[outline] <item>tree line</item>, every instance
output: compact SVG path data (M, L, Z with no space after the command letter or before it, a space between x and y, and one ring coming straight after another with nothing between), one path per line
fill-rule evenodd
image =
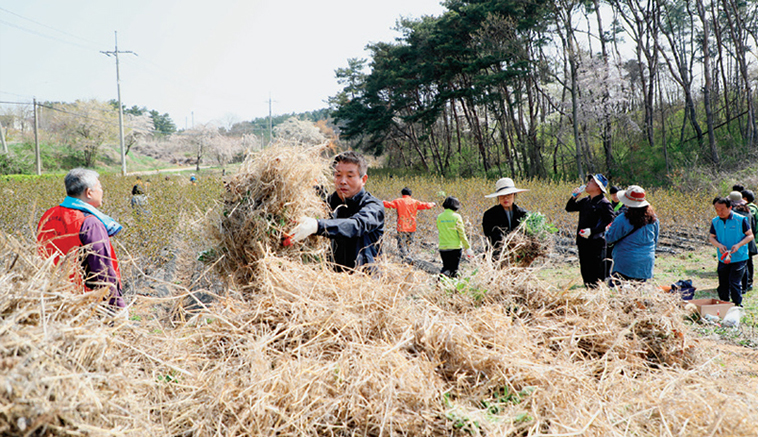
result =
M446 0L443 15L399 20L397 26L401 36L394 41L368 44L370 59L351 59L335 73L344 90L329 100L343 139L366 151L387 156L389 165L448 175L485 174L491 176L568 179L599 170L621 180L658 181L693 168L732 169L754 154L757 141L754 89L753 51L758 35L758 3L733 0Z
M126 157L133 156L132 152L177 165L193 165L199 170L201 165L224 166L229 163L242 161L247 152L257 150L272 142L268 128L269 118L258 118L248 122L229 122L227 126L217 126L218 122L198 124L190 128L178 130L168 114L135 105L131 107L122 107L124 118L124 140ZM44 171L58 171L80 166L93 168L113 160L110 153L119 145L118 101L112 100L107 102L92 99L70 102L36 102L41 165ZM0 174L32 174L35 170L35 111L22 104L11 109L2 107L0 122L11 146L7 153L0 153ZM327 121L329 110L325 108L300 114L272 116L270 132L274 139L315 144L336 141L336 135Z

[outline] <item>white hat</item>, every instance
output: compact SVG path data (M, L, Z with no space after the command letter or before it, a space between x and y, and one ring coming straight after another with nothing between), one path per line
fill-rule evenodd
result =
M617 193L619 200L625 205L631 208L639 208L644 207L650 205L645 199L645 190L638 186L633 185L624 190Z
M500 178L496 183L496 189L495 193L489 194L484 197L490 198L516 193L527 191L527 189L520 189L516 188L514 183L512 179L508 178Z

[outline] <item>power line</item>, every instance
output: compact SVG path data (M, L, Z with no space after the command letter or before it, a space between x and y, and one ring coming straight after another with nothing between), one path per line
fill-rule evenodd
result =
M28 29L18 25L8 22L4 20L0 19L0 23L10 26L29 33L45 38L55 41L71 45L87 50L93 50L93 47L87 47L77 43L63 40L49 35L44 34L34 30Z
M59 29L53 27L36 21L1 7L0 6L0 10L17 17L35 24L54 31L58 32L62 34L96 46L97 44L91 41L81 37Z
M233 93L227 92L223 90L210 88L206 86L199 87L186 80L187 76L181 72L177 72L153 62L148 59L138 58L142 61L135 64L154 76L175 85L178 83L184 87L194 89L201 88L204 92L221 99L228 101L238 101L239 96ZM28 33L57 42L74 46L87 50L97 50L97 44L84 38L31 19L4 8L0 7L0 11L7 13L34 24L80 41L85 42L87 46L71 41L66 40L32 29L0 19L0 23L7 25ZM111 52L99 51L108 55L115 54L112 50ZM121 51L121 53L133 53L131 52Z
M239 95L222 90L206 86L200 87L188 81L186 74L174 71L149 60L149 59L137 58L141 61L134 64L145 70L150 74L174 85L180 84L180 86L192 89L201 89L203 92L220 99L231 102L239 101ZM57 42L74 46L88 51L97 50L106 55L115 55L114 51L106 52L97 49L98 44L76 35L31 19L4 8L0 6L1 11L26 21L58 33L67 37L75 39L84 43L85 45L72 41L59 38L55 36L0 19L0 23L43 38ZM119 53L134 53L127 51L122 51Z

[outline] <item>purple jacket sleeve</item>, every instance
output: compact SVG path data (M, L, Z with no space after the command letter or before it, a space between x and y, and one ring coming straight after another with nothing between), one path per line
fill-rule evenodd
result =
M86 275L85 282L89 288L95 288L105 283L110 283L111 292L109 304L120 307L126 307L121 294L120 285L113 264L114 255L111 251L110 241L105 227L102 222L93 215L89 215L85 219L80 231L80 239L83 245L86 249L85 265Z

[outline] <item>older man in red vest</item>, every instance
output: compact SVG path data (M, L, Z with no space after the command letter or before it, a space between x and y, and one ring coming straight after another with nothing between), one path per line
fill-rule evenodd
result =
M73 259L75 264L71 277L76 282L82 285L86 292L103 287L109 287L108 304L115 309L126 307L121 291L121 277L116 256L110 238L120 231L123 227L99 210L103 200L103 189L96 171L80 168L69 171L64 180L67 196L61 204L46 211L39 222L37 240L39 254L46 258L53 257L56 265L66 259Z

